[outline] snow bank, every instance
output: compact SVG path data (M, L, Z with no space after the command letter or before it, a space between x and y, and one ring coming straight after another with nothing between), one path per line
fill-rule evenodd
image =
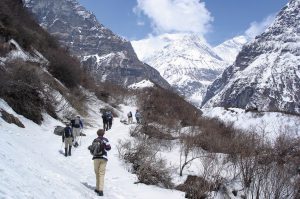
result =
M260 134L264 132L269 139L274 140L279 136L284 133L289 133L287 134L293 137L298 137L300 132L300 121L298 116L289 115L281 113L273 112L245 112L245 110L236 108L231 108L226 110L222 107L217 107L213 108L202 109L204 116L211 118L217 118L226 123L233 123L235 127L240 129L247 130L253 130Z

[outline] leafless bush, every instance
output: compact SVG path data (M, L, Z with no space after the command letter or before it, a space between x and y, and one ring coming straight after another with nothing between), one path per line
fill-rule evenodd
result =
M179 185L175 188L178 190L182 191L186 193L185 198L192 199L204 199L208 197L208 194L211 190L211 188L213 185L202 177L197 176L193 176L189 175L184 183L184 184Z
M22 62L13 62L6 66L10 70L3 75L5 76L4 80L0 86L0 95L17 113L21 114L39 124L41 124L42 120L42 110L46 107L46 102L42 99L41 94L43 90L42 84L40 79L38 70L33 66L29 64Z
M119 142L118 148L119 156L127 162L132 164L132 172L136 174L138 178L138 182L147 184L156 185L167 188L172 188L173 186L172 180L170 172L170 169L166 167L165 161L161 158L157 156L158 151L155 147L157 146L151 140L144 136L139 136L134 142L132 141Z
M292 180L296 173L297 167L297 163L294 161L297 156L299 157L299 148L296 142L289 138L284 136L283 137L279 137L273 145L262 137L254 133L251 133L246 136L243 136L246 140L240 142L236 147L238 153L237 156L237 163L241 173L242 184L246 198L255 198L259 197L266 198L294 198L296 193L295 185Z
M200 117L201 113L197 108L187 102L177 94L167 90L160 88L155 87L151 88L145 89L138 95L139 109L145 122L150 123L155 122L159 124L162 124L171 128L172 127L177 126L178 122L181 122L183 126L195 124L195 121Z

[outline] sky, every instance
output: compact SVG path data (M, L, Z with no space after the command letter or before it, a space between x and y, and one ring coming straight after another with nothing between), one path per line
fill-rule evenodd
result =
M196 33L202 36L212 45L217 45L235 36L244 35L254 37L264 31L267 26L272 23L276 15L288 2L288 0L77 0L88 10L95 14L99 22L117 34L124 37L129 40L138 40L157 35L167 33L176 33L189 32Z

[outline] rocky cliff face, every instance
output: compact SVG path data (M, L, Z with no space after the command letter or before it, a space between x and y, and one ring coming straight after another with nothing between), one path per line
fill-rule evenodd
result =
M285 111L293 113L300 113L300 34L300 0L291 0L289 4L281 10L274 22L264 33L256 37L254 41L246 45L239 54L234 64L224 71L221 78L218 79L210 86L203 102L204 107L215 106L234 107L254 109L269 111Z
M147 79L163 87L169 87L169 85L160 75L157 71L148 65L139 61L130 43L124 39L118 36L98 22L94 15L78 4L76 0L25 0L25 5L34 15L42 27L57 38L62 45L67 47L73 55L76 55L81 61L83 65L92 75L97 81L111 81L126 86L142 80Z

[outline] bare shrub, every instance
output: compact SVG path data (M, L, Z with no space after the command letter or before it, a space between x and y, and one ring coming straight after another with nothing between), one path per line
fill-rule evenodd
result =
M204 199L208 197L207 193L210 191L211 184L203 178L202 177L189 175L184 183L184 184L179 185L175 188L178 190L182 191L186 193L185 198L192 199Z
M21 114L39 124L41 124L43 119L41 113L45 104L41 97L41 92L43 91L41 82L38 73L36 69L30 65L20 62L14 62L9 65L10 72L6 74L6 80L0 86L1 87L0 92L1 97L18 113Z
M268 198L294 198L296 193L296 186L292 180L296 173L297 163L294 161L295 157L299 156L299 145L294 141L286 136L282 136L277 139L273 146L263 138L254 133L251 133L246 136L244 134L243 138L248 136L247 142L240 142L241 146L235 145L238 151L237 162L241 172L242 184L246 198L255 198L259 197Z
M138 178L138 183L143 183L147 184L156 185L167 188L172 188L173 186L172 180L170 172L170 169L166 167L165 161L161 158L157 156L158 150L155 150L155 143L148 139L144 136L139 136L135 141L131 141L119 142L118 148L119 156L126 162L132 164L132 172L136 174Z
M194 124L197 119L201 116L201 111L192 105L187 102L177 94L167 90L156 87L153 88L149 88L145 89L138 95L139 109L141 112L143 119L146 123L150 123L155 122L159 124L162 124L166 126L172 127L176 126L180 121L183 126Z
M55 77L63 83L69 88L74 88L80 84L83 73L80 67L80 63L76 58L69 56L67 52L62 49L54 49L56 50L49 49L46 55L50 62L50 64L48 67L49 72Z

